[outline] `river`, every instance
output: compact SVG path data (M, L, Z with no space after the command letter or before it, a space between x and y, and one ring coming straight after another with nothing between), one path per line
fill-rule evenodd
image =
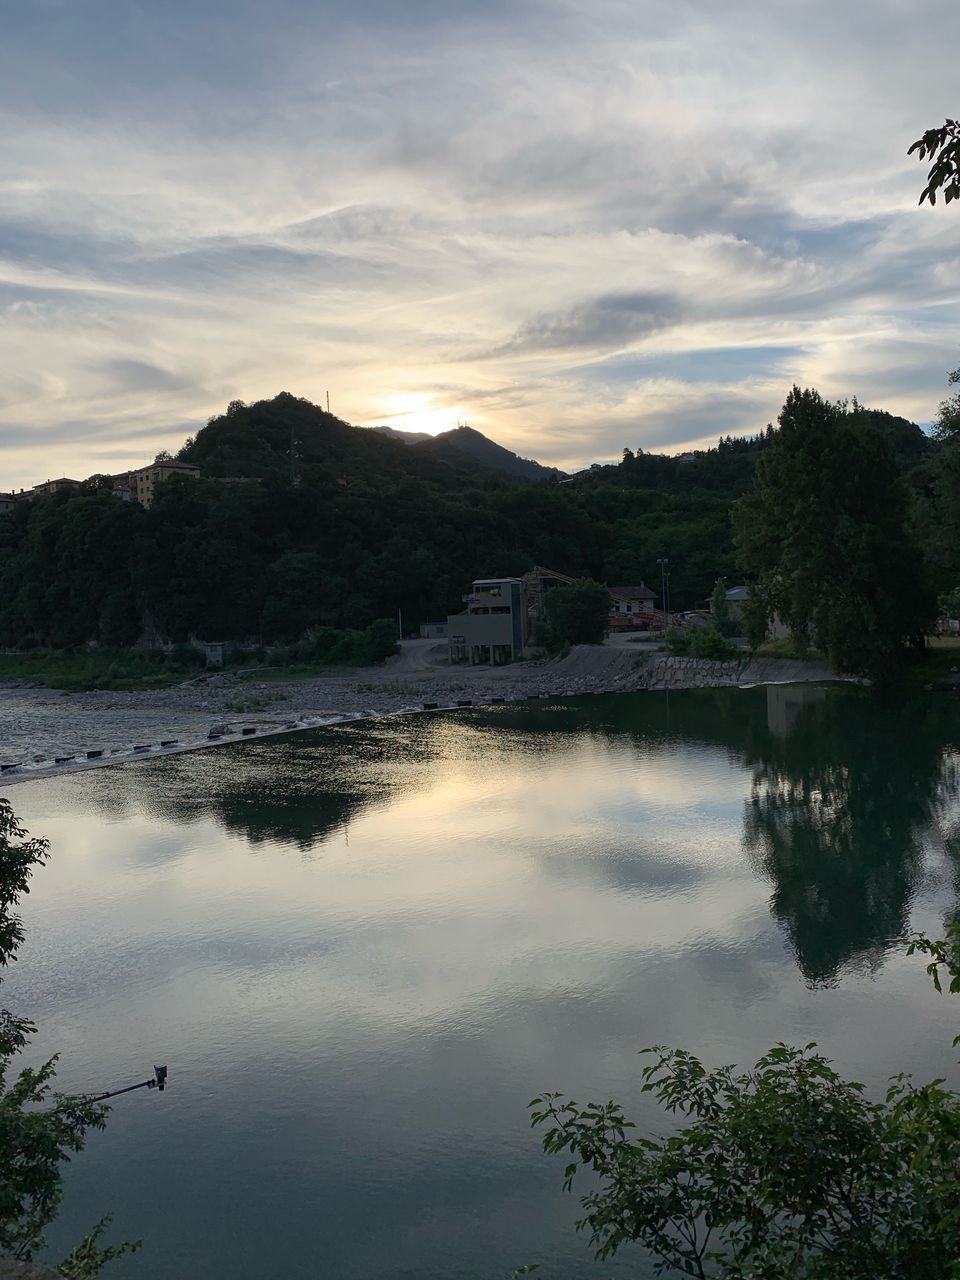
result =
M126 1095L68 1172L66 1202L50 1241L54 1258L109 1211L115 1238L143 1237L143 1250L107 1271L119 1280L251 1280L503 1278L532 1261L552 1280L650 1274L638 1252L597 1265L573 1227L578 1204L560 1191L563 1161L543 1156L525 1106L542 1089L562 1089L579 1100L621 1098L644 1127L664 1129L666 1121L639 1092L639 1049L655 1043L686 1046L712 1063L751 1061L775 1041L818 1042L843 1070L877 1089L897 1069L957 1079L951 1040L960 1006L936 994L901 942L911 925L935 932L956 908L960 878L960 703L941 695L899 701L844 687L792 686L594 697L364 723L18 785L8 796L33 834L50 837L53 855L23 906L28 942L3 984L3 1002L41 1024L31 1057L59 1050L61 1088L98 1091L143 1079L159 1061L171 1068L167 1091Z

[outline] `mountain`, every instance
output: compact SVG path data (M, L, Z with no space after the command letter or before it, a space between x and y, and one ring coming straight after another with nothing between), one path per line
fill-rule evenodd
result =
M371 429L403 443L410 444L423 442L433 438L428 432L400 431L386 425L381 425Z
M564 476L559 470L519 456L474 429L464 425L433 436L428 433L399 431L387 426L380 426L373 429L405 444L418 446L431 455L462 465L465 460L490 470L514 477L536 481Z
M531 480L542 480L562 477L564 473L555 468L544 466L536 461L523 458L495 442L469 426L460 426L421 442L417 445L419 449L450 461L461 461L466 458L481 466L513 477Z

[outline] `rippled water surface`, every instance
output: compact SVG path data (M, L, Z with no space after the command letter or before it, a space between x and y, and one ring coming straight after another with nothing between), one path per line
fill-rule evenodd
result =
M639 1094L637 1050L654 1042L687 1046L713 1062L750 1060L777 1040L818 1041L843 1069L876 1087L895 1069L954 1076L950 1039L960 1010L935 994L899 942L911 924L936 931L958 904L960 845L955 779L960 716L953 700L890 702L854 690L796 687L607 697L362 724L16 786L8 796L33 833L51 838L53 857L24 906L28 941L3 990L4 1002L41 1023L36 1052L61 1051L61 1087L99 1090L145 1078L155 1060L170 1063L168 1091L119 1098L107 1129L74 1164L52 1252L71 1244L106 1211L118 1236L144 1238L143 1251L114 1267L117 1280L308 1278L501 1277L532 1261L550 1278L648 1275L637 1254L598 1266L572 1228L577 1203L559 1192L563 1164L542 1155L525 1106L543 1088L624 1101L645 1126L666 1123Z

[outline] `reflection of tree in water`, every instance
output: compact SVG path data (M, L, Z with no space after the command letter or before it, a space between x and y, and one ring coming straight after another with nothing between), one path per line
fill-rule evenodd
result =
M423 740L426 721L412 720L406 722L355 724L230 748L182 755L112 775L130 800L147 812L181 825L213 818L228 831L243 835L252 844L292 844L305 851L323 842L368 807L383 803L427 778L414 765L429 749ZM111 804L116 805L116 786Z
M924 840L956 794L955 748L960 741L960 720L955 703L945 697L888 697L861 689L796 685L743 690L727 689L587 700L568 716L535 710L527 716L540 731L629 736L640 750L699 742L719 749L754 772L745 813L743 842L759 872L774 883L770 909L788 932L801 972L812 983L831 983L851 960L875 965L904 932L913 895L924 869ZM960 834L944 841L960 902Z
M754 771L750 798L745 809L744 843L761 872L774 882L771 910L786 928L804 976L813 983L833 983L843 965L854 957L872 964L905 932L911 900L923 870L924 838L936 820L951 782L952 768L945 752L954 715L946 702L927 699L889 701L874 694L854 697L823 696L823 691L809 690L806 699L796 690L768 690L770 733L764 750L749 759Z
M945 696L889 700L859 689L790 686L576 699L565 702L359 724L170 759L103 775L101 800L115 805L118 791L141 808L178 823L212 818L255 844L271 842L313 849L367 808L437 782L445 763L469 758L501 766L504 757L576 750L583 736L631 742L640 763L652 751L668 757L678 744L704 746L753 771L744 822L744 843L758 871L774 884L770 909L787 931L803 975L813 983L831 983L850 960L875 964L902 934L923 865L923 840L957 791L954 764L960 733L957 706ZM945 842L960 902L960 835Z

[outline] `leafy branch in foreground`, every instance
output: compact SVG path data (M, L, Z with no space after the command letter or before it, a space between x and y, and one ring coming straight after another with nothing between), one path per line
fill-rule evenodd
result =
M23 1068L9 1081L12 1060L25 1046L36 1029L30 1021L0 1009L0 1252L27 1261L44 1246L44 1233L57 1214L63 1195L62 1165L83 1148L88 1129L103 1129L109 1108L91 1098L52 1093L51 1086L57 1060L56 1055L37 1068ZM47 862L48 842L30 838L7 801L0 798L0 969L13 960L23 939L22 919L14 912L22 896L28 892L32 869ZM104 1218L58 1268L64 1276L79 1278L95 1275L104 1263L139 1246L128 1243L102 1248L97 1243L108 1221Z
M936 204L936 192L942 190L945 204L960 197L960 123L948 117L943 126L926 130L920 139L914 142L908 150L908 155L917 152L918 159L922 161L929 158L933 160L928 176L927 184L920 195L919 205L927 199L932 206Z
M942 1078L917 1087L907 1075L895 1075L882 1103L869 1100L861 1083L843 1080L813 1043L799 1049L780 1044L763 1056L752 1070L738 1073L730 1066L709 1070L689 1052L659 1047L643 1051L652 1058L642 1070L643 1087L668 1111L690 1123L663 1139L629 1135L634 1127L615 1101L583 1107L555 1092L532 1101L532 1124L548 1126L542 1142L547 1153L569 1153L563 1187L569 1191L580 1168L591 1170L599 1185L580 1199L585 1212L577 1228L587 1230L599 1258L609 1257L630 1241L641 1244L653 1255L657 1272L737 1280L782 1280L787 1277L833 1280L955 1280L960 1276L960 1095L943 1088ZM932 956L928 971L940 990L942 968L951 975L950 990L960 990L960 928L951 926L943 943L916 936L909 948Z

